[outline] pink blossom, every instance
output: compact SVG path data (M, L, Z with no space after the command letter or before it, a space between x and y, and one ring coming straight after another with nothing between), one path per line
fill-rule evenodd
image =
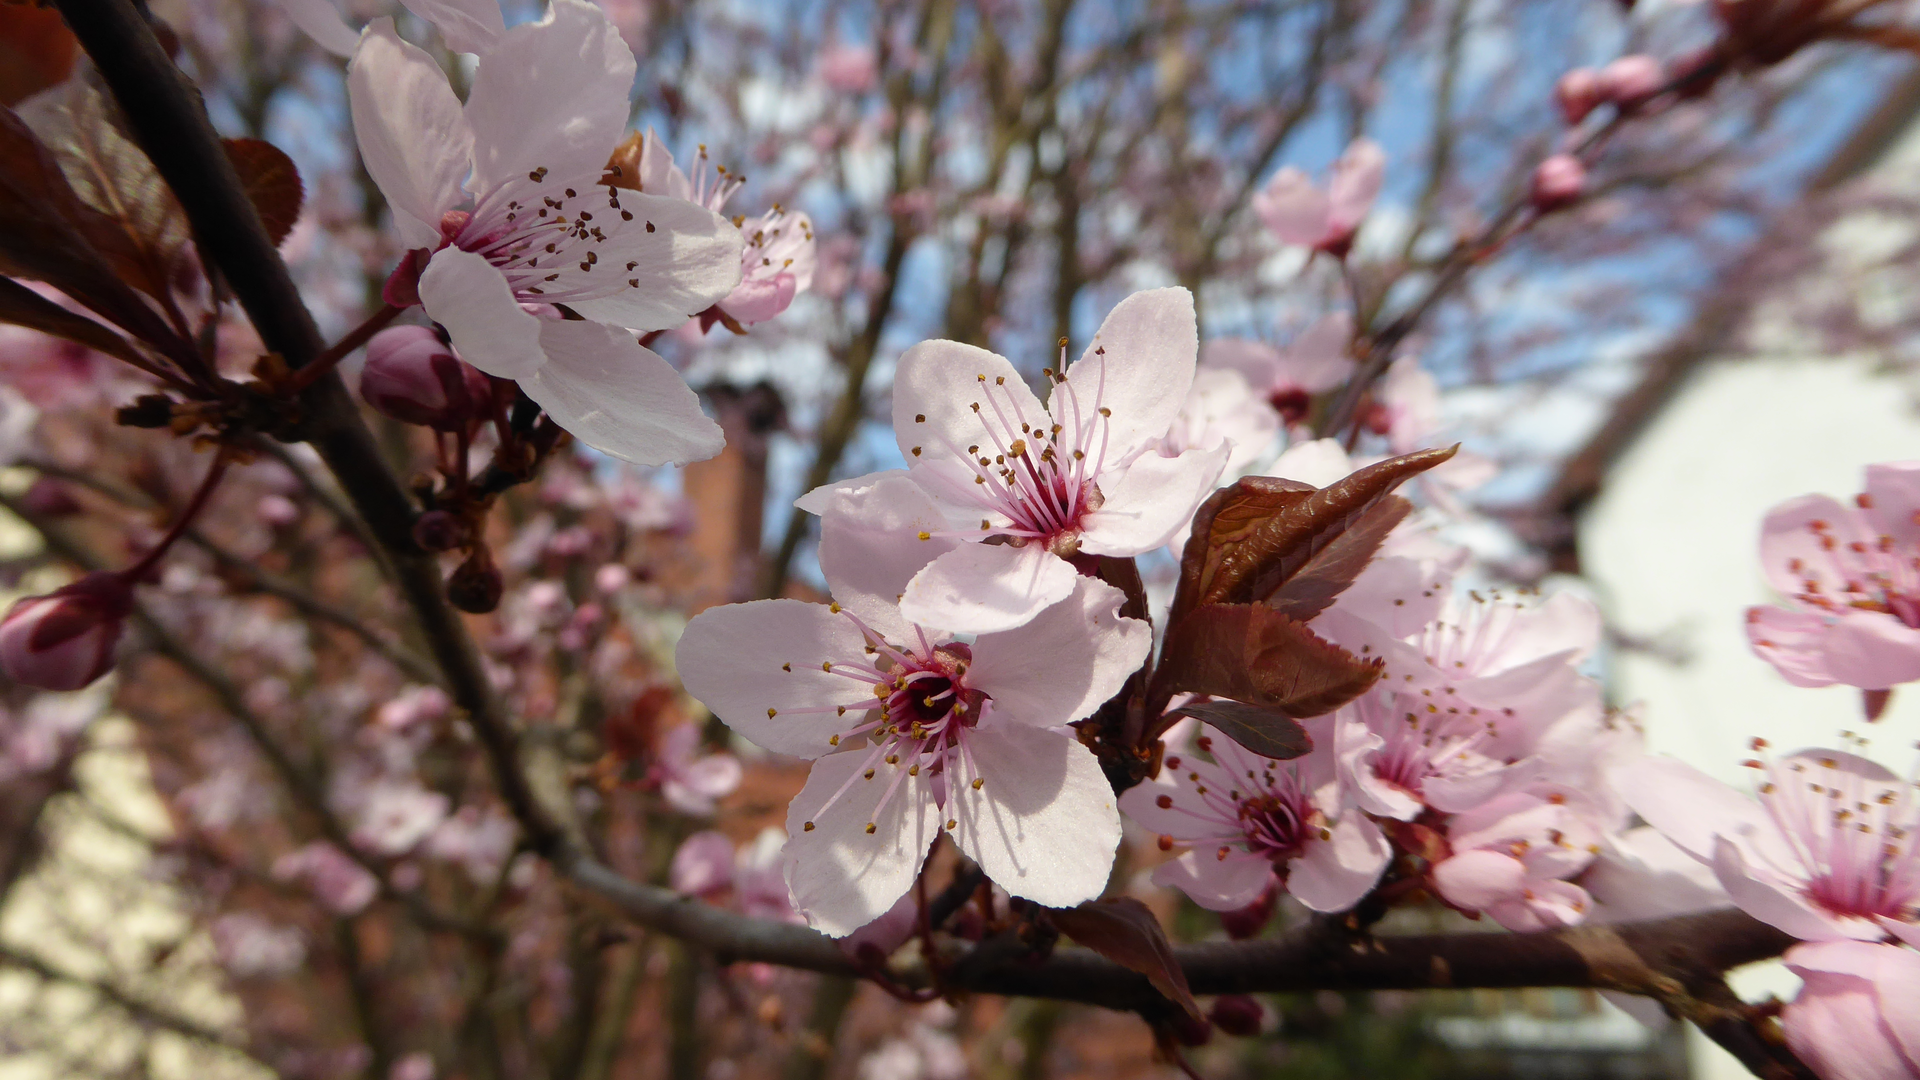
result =
M375 714L375 721L386 728L402 732L419 724L431 724L450 716L452 703L445 691L435 686L410 686L380 705Z
M648 772L649 779L659 785L663 796L676 810L689 815L706 816L714 812L716 800L732 793L740 783L742 772L738 759L727 753L701 754L700 726L686 722L672 728L661 738L658 753Z
M47 595L26 597L14 603L0 622L0 670L19 684L54 691L79 690L104 675L114 664L114 652L132 604L132 589L123 574L96 571Z
M816 928L840 937L884 914L911 885L933 840L942 830L1008 892L1050 906L1069 906L1099 895L1120 836L1113 794L1090 750L1055 729L1084 717L1114 694L1146 657L1151 632L1145 623L1117 616L1123 596L1109 585L1076 575L1067 598L1016 629L981 635L970 644L909 621L893 600L918 567L918 546L885 543L886 530L863 531L828 513L820 560L839 603L825 606L780 598L708 609L690 622L677 647L676 665L684 686L741 735L774 752L816 759L804 789L789 808L783 870L795 904ZM896 475L873 486L914 485ZM836 491L833 503L852 502L854 495Z
M1602 839L1602 850L1579 880L1594 900L1593 918L1603 922L1626 922L1716 910L1734 906L1710 868L1694 859L1651 826L1640 826Z
M670 862L668 882L674 891L690 896L712 897L722 893L732 886L734 849L732 841L723 834L713 830L702 830L687 837L676 849Z
M1250 387L1245 377L1235 370L1203 367L1197 370L1186 402L1156 449L1164 456L1175 457L1190 450L1209 451L1224 447L1228 453L1223 473L1235 476L1266 455L1280 429L1280 415Z
M1433 884L1446 902L1465 911L1482 913L1509 929L1522 932L1581 923L1592 904L1586 890L1568 880L1584 870L1599 850L1600 832L1566 792L1527 792L1506 794L1454 817L1447 826L1448 842L1454 854L1432 868Z
M1644 102L1659 92L1665 80L1664 68L1656 58L1643 54L1633 54L1615 59L1600 69L1597 78L1600 95L1620 108L1629 108Z
M430 327L402 326L380 331L368 344L360 381L361 397L378 412L403 422L427 426L443 431L455 431L485 420L491 415L492 384L483 373L459 360Z
M1773 508L1762 525L1761 562L1770 585L1786 599L1788 607L1755 607L1747 610L1747 631L1754 650L1796 686L1820 686L1839 683L1881 690L1920 678L1920 523L1920 462L1873 464L1866 469L1866 491L1857 497L1858 510L1821 495L1804 495Z
M547 18L506 31L484 50L464 107L431 57L397 37L390 19L376 19L362 35L347 73L351 113L363 160L388 200L404 243L432 254L418 280L419 299L432 319L445 327L460 358L489 374L514 380L561 425L597 449L645 464L693 460L717 453L723 436L672 368L623 329L669 329L731 292L739 282L740 232L712 211L682 200L605 186L601 175L625 128L635 61L604 12L582 0L556 0ZM560 302L587 321L542 317Z
M1228 453L1226 446L1165 456L1152 452L1180 412L1192 384L1198 344L1192 295L1178 288L1136 293L1114 307L1079 362L1065 372L1050 372L1050 400L1043 406L1007 359L951 341L928 341L909 349L899 362L892 405L895 433L913 488L875 487L878 474L811 492L797 504L819 513L833 493L862 487L862 501L889 500L894 506L860 511L891 515L928 549L914 557L923 565L900 594L900 608L913 623L963 632L989 633L1015 628L1072 593L1079 576L1068 559L1078 553L1132 557L1160 546L1183 527L1218 478Z
M1121 806L1127 816L1161 836L1161 848L1183 847L1182 854L1155 871L1155 883L1177 887L1209 911L1234 911L1256 902L1278 874L1287 890L1313 911L1334 912L1350 909L1374 887L1390 860L1391 849L1377 826L1359 811L1342 813L1336 786L1319 784L1332 769L1319 749L1307 759L1281 762L1256 755L1204 725L1194 743L1198 751L1167 755L1159 775L1122 793Z
M1916 1080L1920 1073L1920 955L1914 948L1846 941L1799 944L1784 955L1786 966L1804 981L1798 996L1779 1017L1789 1047L1824 1080Z
M513 849L518 830L513 819L499 809L482 810L469 804L448 816L427 836L420 849L425 855L461 866L475 884L486 886L496 882Z
M831 90L843 94L858 94L874 87L878 76L878 60L874 49L868 46L846 45L835 45L824 51L818 59L816 70L820 78Z
M449 48L455 52L484 53L498 43L505 30L502 14L496 0L401 0L406 8L434 25ZM361 35L347 25L332 0L277 0L279 7L296 25L319 45L338 56L351 57Z
M1375 141L1363 137L1354 141L1335 163L1326 192L1316 188L1303 171L1290 166L1279 170L1252 199L1254 212L1283 243L1305 245L1343 258L1350 248L1356 231L1374 203L1382 184L1386 154Z
M1569 70L1557 81L1554 92L1555 101L1569 125L1579 124L1596 107L1605 100L1602 81L1598 72L1591 68L1583 67Z
M382 781L371 786L363 793L351 839L357 847L380 855L393 856L403 854L415 847L445 819L449 804L446 795L426 790L414 782Z
M1306 419L1313 397L1342 385L1351 377L1355 364L1348 351L1352 336L1352 317L1343 311L1322 316L1283 349L1277 349L1262 342L1243 339L1211 339L1201 344L1200 369L1223 368L1240 372L1258 395L1262 395L1289 427Z
M324 906L340 915L353 915L365 909L379 893L378 879L337 848L324 841L315 841L281 857L273 864L273 876L284 881L298 881L305 885Z
M1749 763L1764 775L1756 802L1689 766L1668 758L1650 757L1610 770L1609 779L1636 813L1692 857L1708 864L1735 904L1751 915L1803 940L1882 940L1887 934L1920 940L1920 802L1915 786L1870 760L1842 751L1811 749L1768 762Z

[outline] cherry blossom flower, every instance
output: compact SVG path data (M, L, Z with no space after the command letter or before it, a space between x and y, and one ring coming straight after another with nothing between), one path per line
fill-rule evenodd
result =
M411 850L436 829L447 816L449 801L445 795L429 791L410 781L401 782L388 780L370 785L362 794L351 839L360 849L388 856L399 855Z
M485 52L498 42L505 29L502 13L495 0L401 0L407 9L434 25L449 48L456 52L479 54ZM359 42L360 34L348 26L331 0L277 0L279 6L296 25L319 45L338 56L350 57Z
M1751 915L1803 940L1880 940L1890 934L1920 945L1920 789L1866 758L1837 750L1808 749L1777 760L1748 762L1764 776L1755 802L1685 763L1653 756L1613 769L1608 777L1636 813L1694 858L1708 864L1735 904Z
M1283 349L1250 339L1210 339L1201 345L1200 371L1223 368L1240 372L1258 395L1262 395L1290 428L1306 419L1313 396L1341 386L1350 378L1356 364L1347 351L1352 335L1352 317L1343 311L1322 316Z
M556 0L547 18L506 31L484 51L464 107L431 57L398 37L390 19L375 19L363 34L347 73L351 110L362 159L388 200L404 243L429 255L418 275L417 294L429 316L444 327L459 358L496 377L513 379L561 425L600 450L645 464L698 459L718 452L723 436L670 366L621 329L653 330L671 328L726 295L739 283L739 231L712 211L682 200L612 188L601 183L605 165L625 126L635 61L604 13L582 0ZM559 318L557 304L579 318Z
M1801 944L1785 953L1784 964L1804 981L1798 997L1781 1012L1780 1020L1789 1048L1824 1080L1910 1080L1920 1076L1920 972L1920 952L1899 946L1846 941Z
M1122 301L1108 316L1080 361L1063 373L1048 373L1053 391L1043 406L1009 361L988 351L949 341L927 341L910 349L898 363L893 404L895 434L913 480L935 504L940 523L920 529L919 537L963 540L927 563L905 587L900 608L914 623L985 634L1017 627L1072 593L1078 575L1069 559L1076 554L1134 556L1165 544L1189 519L1222 471L1228 448L1189 449L1171 457L1149 451L1164 437L1186 400L1194 375L1198 335L1191 293L1178 288L1137 293ZM820 505L824 491L799 503L810 509Z
M1228 451L1223 474L1237 475L1266 455L1280 428L1279 414L1255 393L1244 376L1235 370L1203 367L1197 370L1186 403L1156 450L1164 456L1175 457L1190 450L1208 451L1223 447Z
M810 216L775 206L759 219L733 218L742 235L741 274L738 285L713 307L738 324L749 325L770 319L787 309L796 295L811 287L818 257ZM744 179L722 166L710 162L704 146L699 149L692 175L682 170L651 128L643 135L636 134L625 141L610 161L609 172L616 172L615 186L688 201L719 213L744 184ZM699 329L705 331L714 319L702 319Z
M675 809L688 815L707 816L714 812L716 800L732 793L740 783L742 772L738 759L727 753L701 754L700 729L698 724L687 723L674 726L661 738L658 753L648 772L648 780L659 785L662 796Z
M1434 866L1431 879L1443 900L1465 911L1483 913L1508 929L1524 932L1583 922L1593 903L1584 889L1568 880L1586 868L1600 850L1601 833L1577 805L1579 798L1562 791L1509 793L1454 817L1448 824L1448 839L1453 855Z
M486 886L495 883L513 850L518 829L512 818L497 808L484 811L469 804L448 816L427 836L421 847L422 852L430 857L447 861L462 867L475 884Z
M353 915L365 909L379 893L379 884L377 879L338 848L324 841L315 841L277 859L272 868L274 877L284 881L297 881L306 885L324 906L339 915Z
M1377 142L1363 137L1351 143L1334 165L1327 190L1318 189L1302 170L1289 166L1278 171L1252 199L1253 210L1270 231L1284 243L1304 245L1344 258L1357 230L1378 195L1384 174L1385 154Z
M1315 772L1331 772L1320 750L1300 760L1280 762L1255 754L1204 725L1193 745L1213 760L1188 752L1167 755L1158 776L1123 792L1120 805L1128 817L1159 834L1163 851L1180 845L1188 850L1155 870L1154 883L1177 887L1209 911L1233 911L1255 903L1277 875L1303 904L1318 912L1349 910L1375 886L1391 858L1391 849L1378 827L1361 812L1341 812L1337 784L1316 784Z
M1804 495L1773 508L1762 525L1760 548L1763 569L1771 586L1786 599L1788 607L1750 607L1745 621L1752 648L1794 686L1823 686L1839 682L1875 691L1920 678L1920 462L1868 465L1865 492L1856 497L1857 510L1824 495Z
M830 512L820 558L838 602L827 606L779 598L709 609L687 625L675 659L683 685L740 734L771 751L815 760L806 786L789 807L784 869L794 903L816 929L841 937L882 915L909 889L934 838L943 830L1007 892L1050 906L1069 906L1096 896L1104 886L1120 831L1112 792L1090 750L1054 729L1083 718L1115 693L1147 657L1151 632L1147 624L1117 615L1123 594L1102 582L1076 575L1066 599L1020 627L965 643L908 621L892 601L918 567L911 560L866 558L869 533L846 527ZM888 487L914 487L898 475L874 485L885 497ZM851 504L857 496L841 492L832 501ZM923 495L919 513L936 512Z
M825 50L816 63L816 73L830 89L841 94L857 94L874 87L878 76L878 59L874 49L868 46L841 44Z

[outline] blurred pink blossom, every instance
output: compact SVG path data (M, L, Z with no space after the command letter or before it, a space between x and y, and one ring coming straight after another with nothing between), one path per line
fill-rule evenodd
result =
M1379 193L1384 175L1385 155L1378 143L1364 137L1355 140L1335 163L1326 191L1315 186L1302 170L1289 166L1278 171L1252 199L1253 210L1270 231L1284 243L1304 245L1344 258L1359 227Z

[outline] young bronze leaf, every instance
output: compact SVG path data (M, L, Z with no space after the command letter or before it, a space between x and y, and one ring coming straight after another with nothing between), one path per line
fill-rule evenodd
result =
M1049 915L1056 927L1079 944L1123 966L1146 976L1154 987L1197 1019L1202 1016L1167 937L1153 914L1142 902L1129 896L1088 902L1071 909L1050 909Z
M1316 490L1311 484L1274 477L1246 477L1213 493L1196 511L1189 538L1183 550L1181 574L1167 624L1175 625L1199 604L1215 602L1231 590L1230 583L1220 579L1222 553L1231 545L1245 539L1251 523L1294 507Z
M1313 742L1308 732L1293 718L1278 709L1232 701L1211 701L1181 707L1169 713L1169 717L1193 716L1255 753L1276 760L1286 760L1300 757L1312 751Z
M141 358L124 339L103 325L66 309L15 281L0 276L0 322L22 326L79 343L95 350L135 364L143 364Z
M114 227L103 215L84 204L72 189L54 156L12 110L0 108L0 273L49 284L143 340L186 348L153 310L116 273L94 244L94 236L111 236Z
M224 147L265 227L271 241L277 245L283 241L297 220L303 201L303 183L292 160L278 148L262 140L242 138L222 140Z
M1388 495L1354 516L1348 526L1318 551L1276 591L1265 597L1256 596L1283 613L1303 622L1309 621L1333 603L1370 563L1389 533L1412 511L1412 504L1399 495Z
M1160 693L1193 692L1273 708L1299 718L1325 714L1360 695L1380 677L1379 663L1365 661L1315 635L1306 625L1261 604L1216 604L1199 607L1168 632L1154 684Z
M74 79L32 101L19 115L52 153L78 198L103 216L88 232L96 247L129 283L151 296L161 296L172 286L177 265L189 239L188 225L176 199L143 151L123 132L111 102L87 79Z

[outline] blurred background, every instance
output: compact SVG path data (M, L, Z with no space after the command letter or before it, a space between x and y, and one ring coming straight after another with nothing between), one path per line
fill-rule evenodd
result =
M746 335L689 327L658 340L729 433L722 456L681 470L638 471L575 454L508 499L496 542L510 590L485 639L521 712L550 732L556 777L600 794L579 802L623 871L664 881L675 844L704 826L740 845L743 875L805 769L735 742L670 687L671 641L686 617L716 603L822 587L798 494L827 480L901 465L888 418L891 365L904 347L937 336L988 346L1037 376L1130 291L1178 283L1196 292L1203 336L1287 345L1324 313L1350 310L1363 330L1387 327L1427 294L1459 245L1525 192L1536 164L1574 139L1553 95L1563 73L1640 53L1674 64L1716 36L1714 4L1600 0L919 0L795 3L602 0L639 60L633 119L691 168L699 148L746 180L727 211L804 210L819 244L811 289ZM348 745L352 761L311 775L390 872L502 921L498 935L467 942L355 895L364 869L307 852L314 829L257 737L168 674L166 639L149 634L115 690L50 699L9 696L0 730L0 1077L662 1077L1172 1077L1137 1019L1052 1003L985 999L903 1008L873 986L714 962L599 915L516 855L510 825L456 773L458 725L362 634L312 629L277 580L380 621L377 580L341 529L311 509L313 462L297 447L249 472L192 563L167 579L163 624L208 660L259 723L313 763ZM1474 549L1489 584L1579 587L1603 607L1609 636L1597 668L1615 705L1636 707L1650 744L1736 783L1752 736L1791 750L1854 730L1899 753L1920 737L1920 698L1904 694L1868 729L1856 690L1793 690L1747 648L1742 613L1769 598L1755 554L1760 517L1777 501L1808 492L1850 495L1866 463L1919 457L1916 252L1920 250L1920 68L1901 56L1819 44L1618 128L1593 164L1582 200L1494 251L1428 310L1403 348L1435 381L1428 442L1458 441L1492 466L1444 508L1445 535ZM1716 1077L1743 1073L1677 1025L1644 1026L1586 991L1534 991L1273 997L1259 1037L1215 1039L1191 1059L1215 1078ZM325 330L336 335L362 320L400 251L345 121L343 68L266 2L153 0L222 133L271 139L299 164L306 208L283 249ZM0 326L0 381L40 412L33 447L0 476L0 489L39 517L0 522L7 596L57 584L55 535L108 552L127 542L95 515L50 533L47 477L136 524L191 484L192 461L106 422L131 385L99 356ZM1317 178L1361 135L1385 149L1385 185L1344 263L1275 240L1250 209L1251 197L1283 166ZM14 106L72 70L72 48L50 12L7 0L0 23L0 83ZM663 730L702 724L701 752L738 756L746 778L705 812L668 802ZM1123 864L1115 873L1190 941L1218 934L1217 922ZM378 813L377 790L398 753L441 801ZM433 36L397 6L347 0L348 22L393 13L413 41ZM1792 988L1785 972L1759 969L1736 982L1753 996ZM1455 915L1397 912L1387 929L1456 926ZM431 460L397 425L384 432L396 461ZM509 2L508 24L539 16L536 4Z

